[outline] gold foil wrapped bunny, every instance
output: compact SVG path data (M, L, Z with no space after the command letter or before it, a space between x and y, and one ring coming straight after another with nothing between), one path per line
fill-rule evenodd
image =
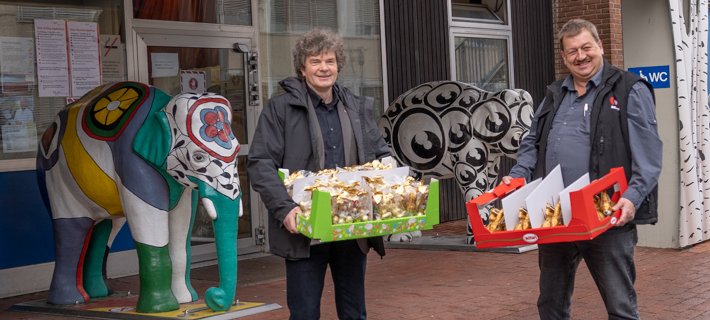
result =
M518 214L519 221L518 222L514 229L515 230L523 230L530 229L531 227L530 219L527 210L524 208L520 208Z
M489 223L487 227L489 231L493 232L498 231L503 231L506 229L503 211L502 209L495 208L491 208L489 216Z

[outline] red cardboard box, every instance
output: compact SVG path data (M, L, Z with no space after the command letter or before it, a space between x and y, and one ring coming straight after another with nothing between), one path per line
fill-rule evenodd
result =
M479 213L479 208L493 201L504 197L525 185L524 178L516 178L508 185L502 184L476 198L469 201L466 205L477 248L488 248L521 245L567 242L592 239L613 226L619 218L621 212L617 211L605 218L600 220L597 216L593 198L597 194L613 187L615 191L611 198L613 202L617 202L628 186L622 166L612 169L607 175L594 181L577 191L573 191L569 194L572 212L571 221L564 226L537 228L522 230L499 231L491 232L484 225Z

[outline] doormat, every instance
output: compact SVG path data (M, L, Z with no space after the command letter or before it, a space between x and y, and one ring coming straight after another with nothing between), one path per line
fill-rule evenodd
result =
M24 311L55 314L59 315L92 317L106 319L147 320L172 319L191 320L223 320L240 318L273 310L280 309L280 305L274 303L246 302L237 300L229 310L217 312L211 311L206 305L202 299L189 303L181 304L179 309L174 311L158 313L140 313L135 311L135 307L138 296L127 293L116 293L108 297L92 299L89 303L72 305L52 305L43 300L30 301L13 305L10 310L17 311Z

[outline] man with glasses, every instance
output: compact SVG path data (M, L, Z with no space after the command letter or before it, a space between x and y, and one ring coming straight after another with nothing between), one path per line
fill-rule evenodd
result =
M512 177L524 177L529 181L544 176L557 166L561 166L565 187L588 172L592 180L604 176L614 167L624 167L629 184L613 210L622 210L617 225L592 240L539 245L540 293L537 304L541 319L569 319L575 275L580 259L584 260L602 296L610 319L638 319L637 297L634 287L635 278L634 249L637 242L636 224L654 224L657 220L657 183L661 168L662 144L658 136L653 91L651 86L636 75L610 65L603 57L604 51L595 26L586 20L574 19L567 22L558 33L562 58L570 73L567 77L548 86L546 96L536 112L529 135L524 139L518 152L517 163L502 183L509 183Z

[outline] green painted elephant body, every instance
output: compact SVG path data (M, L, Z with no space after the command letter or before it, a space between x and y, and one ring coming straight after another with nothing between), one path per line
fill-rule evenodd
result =
M171 98L156 88L135 82L123 82L98 87L62 110L41 138L37 161L39 182L52 216L55 236L55 269L47 302L58 304L86 303L90 298L109 295L103 277L107 250L124 221L128 221L139 258L140 292L137 310L141 312L159 312L178 309L180 303L195 301L198 297L189 280L190 236L198 200L213 219L221 283L219 288L210 288L204 298L210 308L217 311L229 309L236 292L237 223L241 208L241 194L236 165L239 145L231 130L231 108L227 100L218 95L186 93Z

